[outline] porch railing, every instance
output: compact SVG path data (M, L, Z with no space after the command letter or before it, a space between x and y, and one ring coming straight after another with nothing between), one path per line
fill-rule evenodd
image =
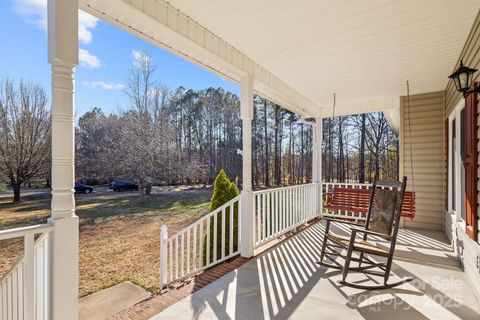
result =
M316 194L319 194L317 188L317 184L306 184L293 186L256 191L254 193L255 226L256 239L255 248L265 244L305 223L318 215L316 203Z
M171 283L180 280L200 271L226 260L239 254L239 242L238 237L240 233L239 213L240 211L240 196L238 196L211 212L169 238L167 228L164 224L161 228L160 253L160 276L162 288Z
M0 241L10 239L19 238L23 238L24 246L24 254L0 280L0 319L4 320L45 320L49 319L48 310L48 301L49 293L48 288L49 266L49 252L48 247L49 235L53 230L53 226L49 224L41 224L35 226L5 230L0 232ZM35 241L35 235L39 236Z

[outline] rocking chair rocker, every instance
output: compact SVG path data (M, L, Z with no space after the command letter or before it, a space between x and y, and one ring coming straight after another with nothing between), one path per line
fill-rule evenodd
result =
M326 227L319 264L330 268L343 270L342 278L340 284L355 288L367 290L378 289L388 289L403 284L412 280L411 278L404 278L396 282L388 283L397 237L406 185L407 178L403 177L403 182L389 182L379 181L374 183L371 190L370 203L367 214L366 224L362 225L346 220L340 219L326 218ZM383 276L383 284L375 285L363 285L346 281L349 271L379 276ZM350 237L340 235L330 231L330 226L333 222L350 226ZM389 241L389 247L384 249L367 240L367 236L374 236ZM386 262L375 262L365 255L371 255L386 258ZM334 259L339 256L345 259L343 267ZM350 267L352 261L358 262L358 267ZM345 256L340 253L343 249L348 251ZM324 262L325 258L330 259L333 263ZM358 257L351 257L355 251ZM380 268L382 271L370 270ZM364 237L356 238L360 234Z

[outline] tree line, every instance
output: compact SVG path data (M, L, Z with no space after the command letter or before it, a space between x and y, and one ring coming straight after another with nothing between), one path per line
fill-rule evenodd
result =
M223 168L228 177L240 184L242 180L242 122L240 118L240 102L238 96L221 88L210 88L202 90L193 90L180 87L171 91L156 80L156 68L149 54L142 53L130 73L125 91L130 103L126 109L106 114L99 108L94 108L79 118L76 138L76 171L78 177L90 183L106 183L114 179L134 179L147 194L154 184L212 184L219 171ZM311 143L312 131L310 127L298 122L298 116L260 97L255 95L253 128L254 182L256 188L306 182L311 180Z
M105 184L117 179L127 179L137 182L142 193L149 194L153 185L197 184L212 184L221 168L240 188L242 179L242 122L240 118L240 102L238 96L221 88L194 90L182 87L172 90L158 82L156 67L149 54L143 52L129 73L124 93L128 99L128 105L106 115L99 106L81 115L76 126L76 179L92 184ZM51 118L45 89L38 85L21 81L17 85L9 78L0 83L0 180L7 181L15 190L15 201L20 201L20 186L35 178L44 178L49 186ZM398 135L391 130L383 112L323 119L322 171L324 181L353 182L371 181L376 177L391 179L398 178ZM253 186L257 189L312 182L313 129L311 125L303 123L297 115L255 94L252 128Z
M375 178L387 180L398 180L399 170L399 141L398 134L391 129L385 116L382 112L332 117L323 119L322 172L322 180L329 182L357 182L361 183L372 182Z

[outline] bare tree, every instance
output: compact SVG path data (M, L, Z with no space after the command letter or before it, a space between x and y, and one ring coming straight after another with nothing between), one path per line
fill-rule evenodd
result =
M21 80L17 87L11 79L4 79L0 85L0 175L4 175L9 179L14 191L14 202L20 202L20 191L22 183L36 176L46 173L47 163L49 158L51 125L49 109L47 107L47 97L43 88L38 85Z
M366 145L373 157L374 162L375 178L378 179L380 178L380 160L379 162L381 152L385 150L382 144L382 140L387 133L389 129L388 123L383 113L373 113L367 114L367 120L369 125L366 131L365 131L367 139L366 140Z
M126 112L124 118L125 124L122 128L123 133L122 138L125 141L124 146L128 148L125 157L126 170L125 174L131 174L138 181L140 193L150 194L152 186L155 181L157 168L158 159L162 154L159 144L162 138L160 122L161 118L159 112L159 108L164 101L162 96L166 91L153 77L156 67L152 62L151 56L145 52L141 52L130 72L125 93L131 100L132 110Z

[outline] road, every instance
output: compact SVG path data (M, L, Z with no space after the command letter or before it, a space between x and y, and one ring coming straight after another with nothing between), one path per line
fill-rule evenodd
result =
M135 191L115 192L107 187L94 187L94 190L92 194L76 194L76 198L81 198L91 196L93 195L101 199L111 199L127 197L138 194L137 190ZM162 186L160 187L156 186L152 188L152 194L159 194L191 190L200 189L204 187L203 185L199 185L189 186L181 185L179 186ZM34 199L50 197L51 189L30 189L26 188L21 190L21 198L36 198ZM13 198L13 192L10 188L5 192L0 192L0 200L4 199Z

